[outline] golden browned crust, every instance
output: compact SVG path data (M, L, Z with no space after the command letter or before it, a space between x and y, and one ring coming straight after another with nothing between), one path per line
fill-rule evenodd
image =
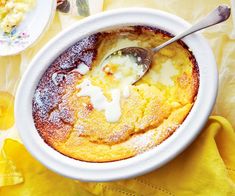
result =
M169 39L170 35L163 31L149 27L144 27L138 26L109 32L99 33L86 38L78 42L63 53L52 63L42 77L36 89L33 101L33 116L36 128L46 143L63 154L72 158L85 161L96 162L104 162L120 160L132 157L149 149L159 144L169 137L182 123L190 111L193 105L197 95L199 84L199 73L197 63L193 55L188 49L186 45L182 42L175 43L157 53L154 57L154 61L150 72L140 81L135 85L130 88L130 97L121 99L121 105L122 115L120 119L117 123L108 123L105 118L102 112L97 111L92 107L89 97L76 97L77 92L76 85L82 81L85 76L80 75L78 72L74 71L81 62L85 63L92 70L109 50L117 44L118 40L128 39L134 42L139 39L138 44L143 47L153 47ZM170 60L179 73L172 77L174 84L173 86L167 86L161 83L152 81L151 74L155 74L159 72L163 62Z

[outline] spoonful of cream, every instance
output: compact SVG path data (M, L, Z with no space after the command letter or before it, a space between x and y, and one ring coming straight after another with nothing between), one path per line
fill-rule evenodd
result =
M108 62L113 61L119 61L122 62L122 60L120 61L120 57L125 58L126 63L128 58L131 65L132 63L132 67L134 66L132 73L132 77L130 77L129 84L133 84L140 80L146 73L149 69L151 65L153 57L154 54L163 48L174 42L179 40L193 33L211 26L215 25L224 21L228 19L230 15L231 9L226 5L220 5L215 9L208 14L208 15L198 22L182 33L174 37L162 44L156 47L151 49L138 47L128 47L120 49L114 52L107 57L102 63L102 68L108 73L112 71L112 68L108 66ZM116 73L117 77L122 74L123 75L121 71L118 71L121 73Z

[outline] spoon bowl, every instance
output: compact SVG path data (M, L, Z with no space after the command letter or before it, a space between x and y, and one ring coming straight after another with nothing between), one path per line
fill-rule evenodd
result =
M146 73L149 69L151 65L154 52L150 49L147 49L139 47L127 47L122 49L121 49L113 53L106 58L106 59L110 57L111 56L119 55L131 57L134 57L136 64L142 71L137 73L136 71L136 73L135 80L131 83L133 84L140 80Z

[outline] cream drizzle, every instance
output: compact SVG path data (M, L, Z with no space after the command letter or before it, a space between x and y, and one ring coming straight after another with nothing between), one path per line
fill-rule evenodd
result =
M84 79L84 80L81 84L77 85L77 88L80 89L80 90L77 95L79 97L85 96L89 96L90 98L90 100L94 108L95 109L99 111L105 111L105 115L107 122L117 122L121 116L120 99L120 91L119 89L115 89L111 90L112 100L111 102L108 102L107 98L104 95L101 88L97 86L92 85L90 80L88 79Z
M74 71L76 71L80 73L82 75L84 75L88 73L89 69L89 68L86 64L82 63L80 63Z

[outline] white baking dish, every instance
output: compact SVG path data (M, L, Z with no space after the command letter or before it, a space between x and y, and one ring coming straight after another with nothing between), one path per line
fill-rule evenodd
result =
M87 181L108 181L133 177L149 172L165 164L176 156L188 146L195 138L199 134L208 118L213 107L216 98L218 83L217 69L214 57L211 50L206 41L201 35L197 33L189 36L183 40L189 47L192 51L198 63L200 76L200 84L197 99L191 111L181 126L177 129L175 133L158 146L144 153L129 159L119 161L104 163L91 163L79 161L65 156L53 149L45 143L38 133L35 127L32 115L32 99L36 86L42 75L55 58L70 46L82 38L94 33L116 27L134 25L147 25L159 28L173 34L178 34L191 25L177 16L157 10L138 8L130 8L106 12L89 17L79 22L75 25L61 33L47 44L37 55L32 61L21 81L17 92L15 106L15 112L16 124L23 142L30 153L44 165L54 171L62 175L72 178Z

